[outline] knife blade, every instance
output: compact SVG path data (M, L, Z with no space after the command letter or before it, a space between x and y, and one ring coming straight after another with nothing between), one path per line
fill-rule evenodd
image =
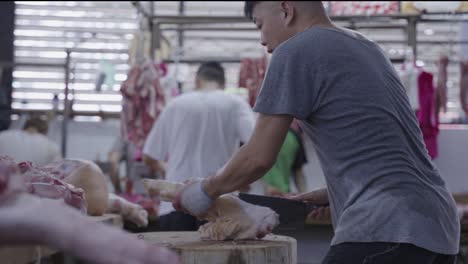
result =
M242 200L249 203L270 208L274 211L279 215L280 225L304 224L307 216L310 212L319 207L319 206L299 201L284 198L268 196L250 194L244 193L239 193L238 197Z

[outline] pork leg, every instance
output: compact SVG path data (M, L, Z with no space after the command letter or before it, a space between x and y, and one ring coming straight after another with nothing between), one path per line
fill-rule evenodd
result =
M124 219L136 224L139 227L144 227L148 225L148 214L146 210L141 206L137 204L132 203L128 201L123 198L111 193L109 195L109 200L108 204L107 213L115 213L121 215Z
M277 214L269 208L255 205L247 203L241 200L236 196L231 194L227 194L221 196L215 200L214 204L201 219L209 221L199 229L202 239L211 240L235 240L260 238L271 232L279 223L279 218ZM162 180L156 180L144 179L143 183L145 187L150 195L159 195L162 201L172 202L176 197L177 193L184 187L184 184Z

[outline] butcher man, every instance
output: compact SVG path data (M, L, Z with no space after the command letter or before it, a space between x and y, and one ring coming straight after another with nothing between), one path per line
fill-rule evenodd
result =
M402 85L392 64L378 45L359 33L336 26L327 15L321 2L277 1L245 1L245 13L255 24L261 33L261 43L273 55L260 93L254 109L259 114L253 134L250 139L231 159L223 169L207 178L186 184L174 204L178 208L196 215L202 215L219 196L233 191L262 177L274 162L293 118L299 119L306 135L314 142L327 182L327 188L300 195L294 198L318 204L329 202L334 229L334 235L329 252L322 263L454 263L459 247L460 226L454 201L437 169L432 163L424 145L420 129Z

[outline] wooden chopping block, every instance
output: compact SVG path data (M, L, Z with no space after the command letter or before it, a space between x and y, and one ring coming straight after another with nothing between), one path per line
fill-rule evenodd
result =
M296 264L297 260L297 241L293 238L275 235L268 235L264 238L260 240L222 241L202 241L198 232L153 232L149 233L141 233L137 234L138 238L142 239L156 245L165 246L175 251L181 258L183 264L280 264Z

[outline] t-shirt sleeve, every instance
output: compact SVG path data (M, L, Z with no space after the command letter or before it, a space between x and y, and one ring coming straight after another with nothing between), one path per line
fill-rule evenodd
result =
M154 159L159 160L165 160L168 153L169 147L169 139L168 139L170 127L169 128L170 122L171 109L168 105L161 113L158 118L155 122L147 138L144 146L143 153L149 156Z
M237 111L237 115L234 120L237 120L237 126L238 130L239 138L241 142L246 143L250 138L253 132L255 124L255 118L254 113L251 108L249 104L242 99L240 99L238 104Z
M267 70L263 84L255 105L254 110L260 113L273 115L284 114L291 115L300 120L304 120L318 108L318 96L321 85L318 61L315 57L314 53L310 51L311 47L304 51L304 44L294 41L291 43L284 43L277 48L274 52Z

